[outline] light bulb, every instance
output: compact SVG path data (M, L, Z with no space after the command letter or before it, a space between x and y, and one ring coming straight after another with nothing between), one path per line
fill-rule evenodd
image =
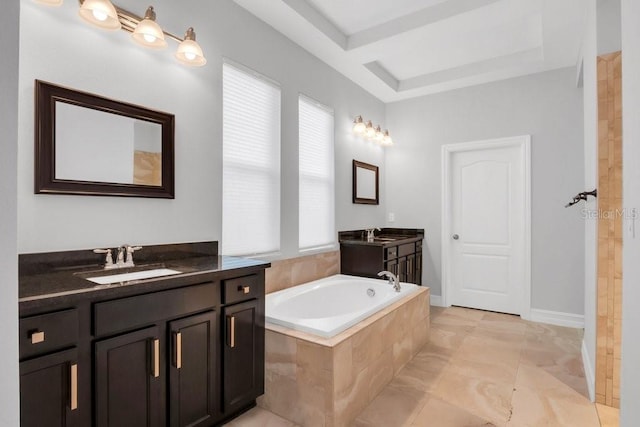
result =
M117 30L121 28L121 25L117 11L113 4L108 0L84 0L81 4L79 15L87 22L100 28L108 30Z
M382 131L380 126L378 125L375 129L375 137L376 141L380 142L384 139L384 135Z
M143 20L138 23L132 34L132 38L138 43L149 48L160 49L167 46L162 28L155 22L156 14L152 6L149 6L146 12Z
M108 16L106 12L99 10L95 9L92 11L92 15L99 21L103 22L107 20Z
M207 62L204 56L202 49L196 41L196 35L193 28L190 28L186 31L184 39L180 44L176 52L175 57L183 64L191 66L203 66Z
M365 136L368 138L374 138L376 132L371 121L369 120L366 125L366 127Z
M363 120L362 116L357 116L354 120L354 124L353 131L358 134L362 134L366 131L366 126Z
M392 138L391 138L388 130L386 130L384 131L383 144L389 146L393 144L393 142Z

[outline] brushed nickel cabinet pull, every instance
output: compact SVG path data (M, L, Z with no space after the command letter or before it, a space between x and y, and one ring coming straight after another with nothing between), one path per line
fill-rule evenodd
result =
M235 316L231 316L230 319L230 347L233 348L235 347Z
M182 337L180 332L176 332L176 367L177 369L181 369L182 365Z
M73 410L77 410L78 406L78 381L77 364L72 364L70 367L70 385L71 383L70 392L70 408L73 412Z
M153 377L158 378L160 374L160 367L159 356L160 346L159 339L154 339L153 344L153 364L154 362L153 371Z
M45 341L45 332L41 331L36 331L32 332L30 337L31 341L32 344L36 344L41 343Z

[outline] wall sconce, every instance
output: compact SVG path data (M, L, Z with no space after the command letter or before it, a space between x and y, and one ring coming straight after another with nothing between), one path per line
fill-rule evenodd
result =
M207 62L201 47L196 41L195 29L190 28L186 31L184 39L163 30L156 22L156 14L153 7L149 5L143 18L115 5L109 0L78 0L80 5L79 14L86 22L105 30L116 30L121 29L131 33L134 41L143 46L156 49L161 49L167 46L167 38L179 43L175 56L180 63L191 66L203 66ZM60 6L64 0L34 0L40 4Z
M382 130L380 125L374 126L371 120L365 121L359 114L354 120L354 124L353 129L354 133L361 136L385 146L389 146L393 145L393 141L390 135L388 130Z

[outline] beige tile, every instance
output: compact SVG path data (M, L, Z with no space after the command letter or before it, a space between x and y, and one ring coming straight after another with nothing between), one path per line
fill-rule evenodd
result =
M619 427L619 409L607 406L600 404L596 404L596 407L600 422L601 427Z
M464 408L471 413L477 416L488 420L496 424L504 424L509 418L511 411L511 397L513 390L513 385L464 376L454 373L449 373L442 376L432 391L432 395L449 402L456 402L456 405Z
M412 358L412 338L410 334L407 334L398 341L393 344L393 357L394 373L399 372Z
M296 424L259 407L257 407L252 409L230 422L223 425L230 427L296 427Z
M468 335L465 339L456 353L456 357L468 360L472 360L489 363L496 363L503 364L510 367L517 367L520 360L521 349L510 345L502 341L487 339Z
M434 397L430 397L422 409L412 423L412 427L426 427L430 426L445 427L490 427L496 425L487 420L470 413L465 410L450 403Z
M448 350L452 352L458 349L464 340L469 334L472 329L462 326L443 325L432 321L430 329L430 342L431 344Z
M413 420L422 408L426 397L423 395L408 393L403 390L392 386L388 386L373 400L359 416L354 425L359 426L366 426L395 427L410 426Z
M468 360L454 356L449 363L444 369L442 373L443 378L447 377L451 374L458 374L470 377L509 384L513 384L515 382L518 365L511 365L498 362L493 363L485 361L473 360Z
M438 373L442 372L442 371L449 362L453 354L450 350L437 346L431 343L427 343L421 350L409 363L408 365L413 365L417 368L426 371Z
M592 427L599 427L595 406L587 400L581 401L541 392L525 386L517 386L513 394L511 419L507 425L515 427L544 426L565 427L569 426Z

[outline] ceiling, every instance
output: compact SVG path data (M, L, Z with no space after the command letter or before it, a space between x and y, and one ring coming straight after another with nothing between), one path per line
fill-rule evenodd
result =
M585 12L585 0L257 0L233 0L238 4L385 102L391 102L428 94L575 65L579 60Z

